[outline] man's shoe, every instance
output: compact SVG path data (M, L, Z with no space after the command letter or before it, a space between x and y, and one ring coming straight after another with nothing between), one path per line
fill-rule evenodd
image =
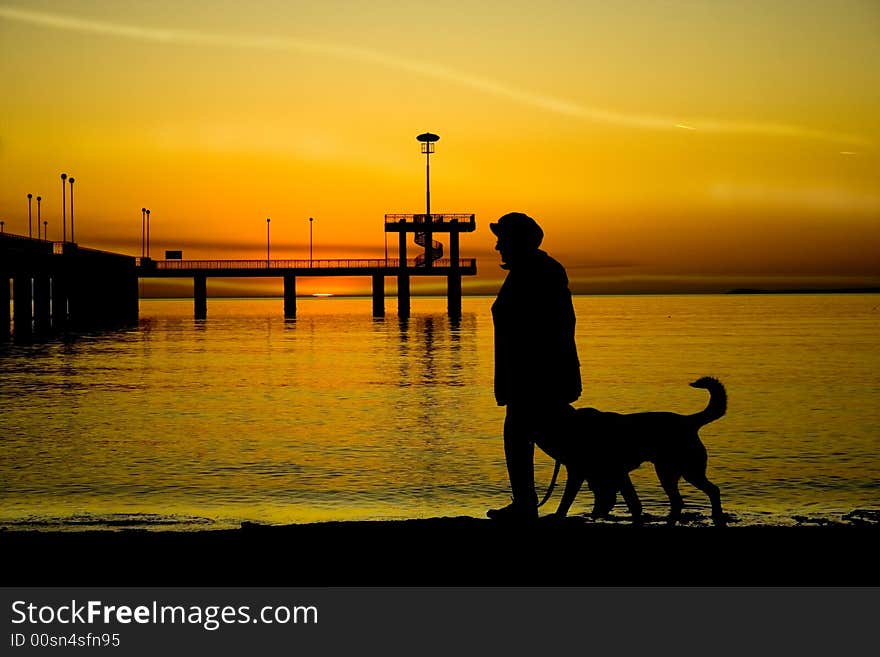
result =
M520 522L538 520L538 514L537 504L526 504L514 502L502 508L496 509L491 509L486 513L490 519L497 520Z

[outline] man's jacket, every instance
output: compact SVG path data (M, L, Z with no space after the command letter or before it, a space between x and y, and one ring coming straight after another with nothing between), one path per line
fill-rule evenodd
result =
M512 266L492 307L495 336L495 396L499 406L513 402L574 402L581 394L580 367L574 339L575 316L566 273L562 265L541 250L536 250L534 254Z

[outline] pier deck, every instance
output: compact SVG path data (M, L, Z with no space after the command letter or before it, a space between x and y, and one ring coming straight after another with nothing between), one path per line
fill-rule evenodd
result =
M422 257L411 259L309 259L213 260L152 260L148 258L137 258L137 274L139 278L193 278L194 315L199 320L207 317L207 277L259 278L282 277L284 282L284 317L296 318L296 277L352 277L367 276L372 278L373 316L384 317L384 286L386 277L396 277L398 285L398 315L407 317L410 312L410 277L443 276L447 279L447 304L450 317L461 317L461 276L476 275L476 259L449 258L427 261Z
M288 259L236 260L158 260L138 259L138 275L142 278L187 278L196 275L204 275L214 277L276 277L285 275L302 276L395 276L404 275L413 276L474 275L476 271L476 259L459 259L457 265L448 259L437 260L429 267L416 264L416 259L408 259L402 267L400 259L350 259L292 260Z

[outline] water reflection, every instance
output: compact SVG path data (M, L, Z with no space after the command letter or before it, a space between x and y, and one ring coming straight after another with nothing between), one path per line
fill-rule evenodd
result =
M282 301L218 301L208 321L193 322L191 302L145 302L139 330L38 345L0 345L0 519L134 513L288 522L301 520L472 514L482 516L487 500L503 496L507 488L500 437L503 414L492 398L492 333L488 299L467 298L461 321L449 321L442 300L417 300L424 312L374 323L363 299L303 302L297 321L283 320ZM705 373L722 377L731 394L731 413L705 433L713 474L732 510L839 509L843 512L880 503L875 483L880 477L876 432L879 425L875 299L854 297L790 298L576 298L585 383L584 404L622 413L655 408L689 413L704 403L686 383ZM637 484L647 511L664 512L665 498L648 470Z

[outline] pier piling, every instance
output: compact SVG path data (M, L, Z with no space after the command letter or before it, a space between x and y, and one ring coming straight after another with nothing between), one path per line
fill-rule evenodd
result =
M11 297L10 292L10 279L8 274L4 273L0 275L0 341L4 341L9 339L11 335L10 328L11 317L10 308Z
M409 317L410 313L410 280L409 276L404 274L397 277L398 285L398 315L401 317ZM399 261L405 263L407 260L407 234L404 230L399 233Z
M373 317L384 317L385 313L384 306L384 276L380 274L372 276L372 285Z
M462 311L461 288L462 288L461 275L457 274L447 276L447 313L450 318L456 319L460 319Z
M401 317L410 317L410 277L407 275L401 275L397 277L398 285L398 315Z
M43 334L48 333L51 329L51 286L50 277L46 274L40 274L34 277L33 295L34 329L37 334Z
M69 326L68 305L69 307L69 289L67 277L63 272L56 271L55 275L53 276L51 288L52 294L51 306L52 312L52 326L54 331L65 331Z
M194 278L194 313L195 319L206 319L207 315L207 286L206 282L207 278L205 275L196 275Z
M283 279L284 293L284 319L295 319L297 311L296 306L296 277L292 275L285 275Z
M17 340L29 338L32 333L32 280L31 275L21 274L14 277L13 285L13 328L15 336Z

